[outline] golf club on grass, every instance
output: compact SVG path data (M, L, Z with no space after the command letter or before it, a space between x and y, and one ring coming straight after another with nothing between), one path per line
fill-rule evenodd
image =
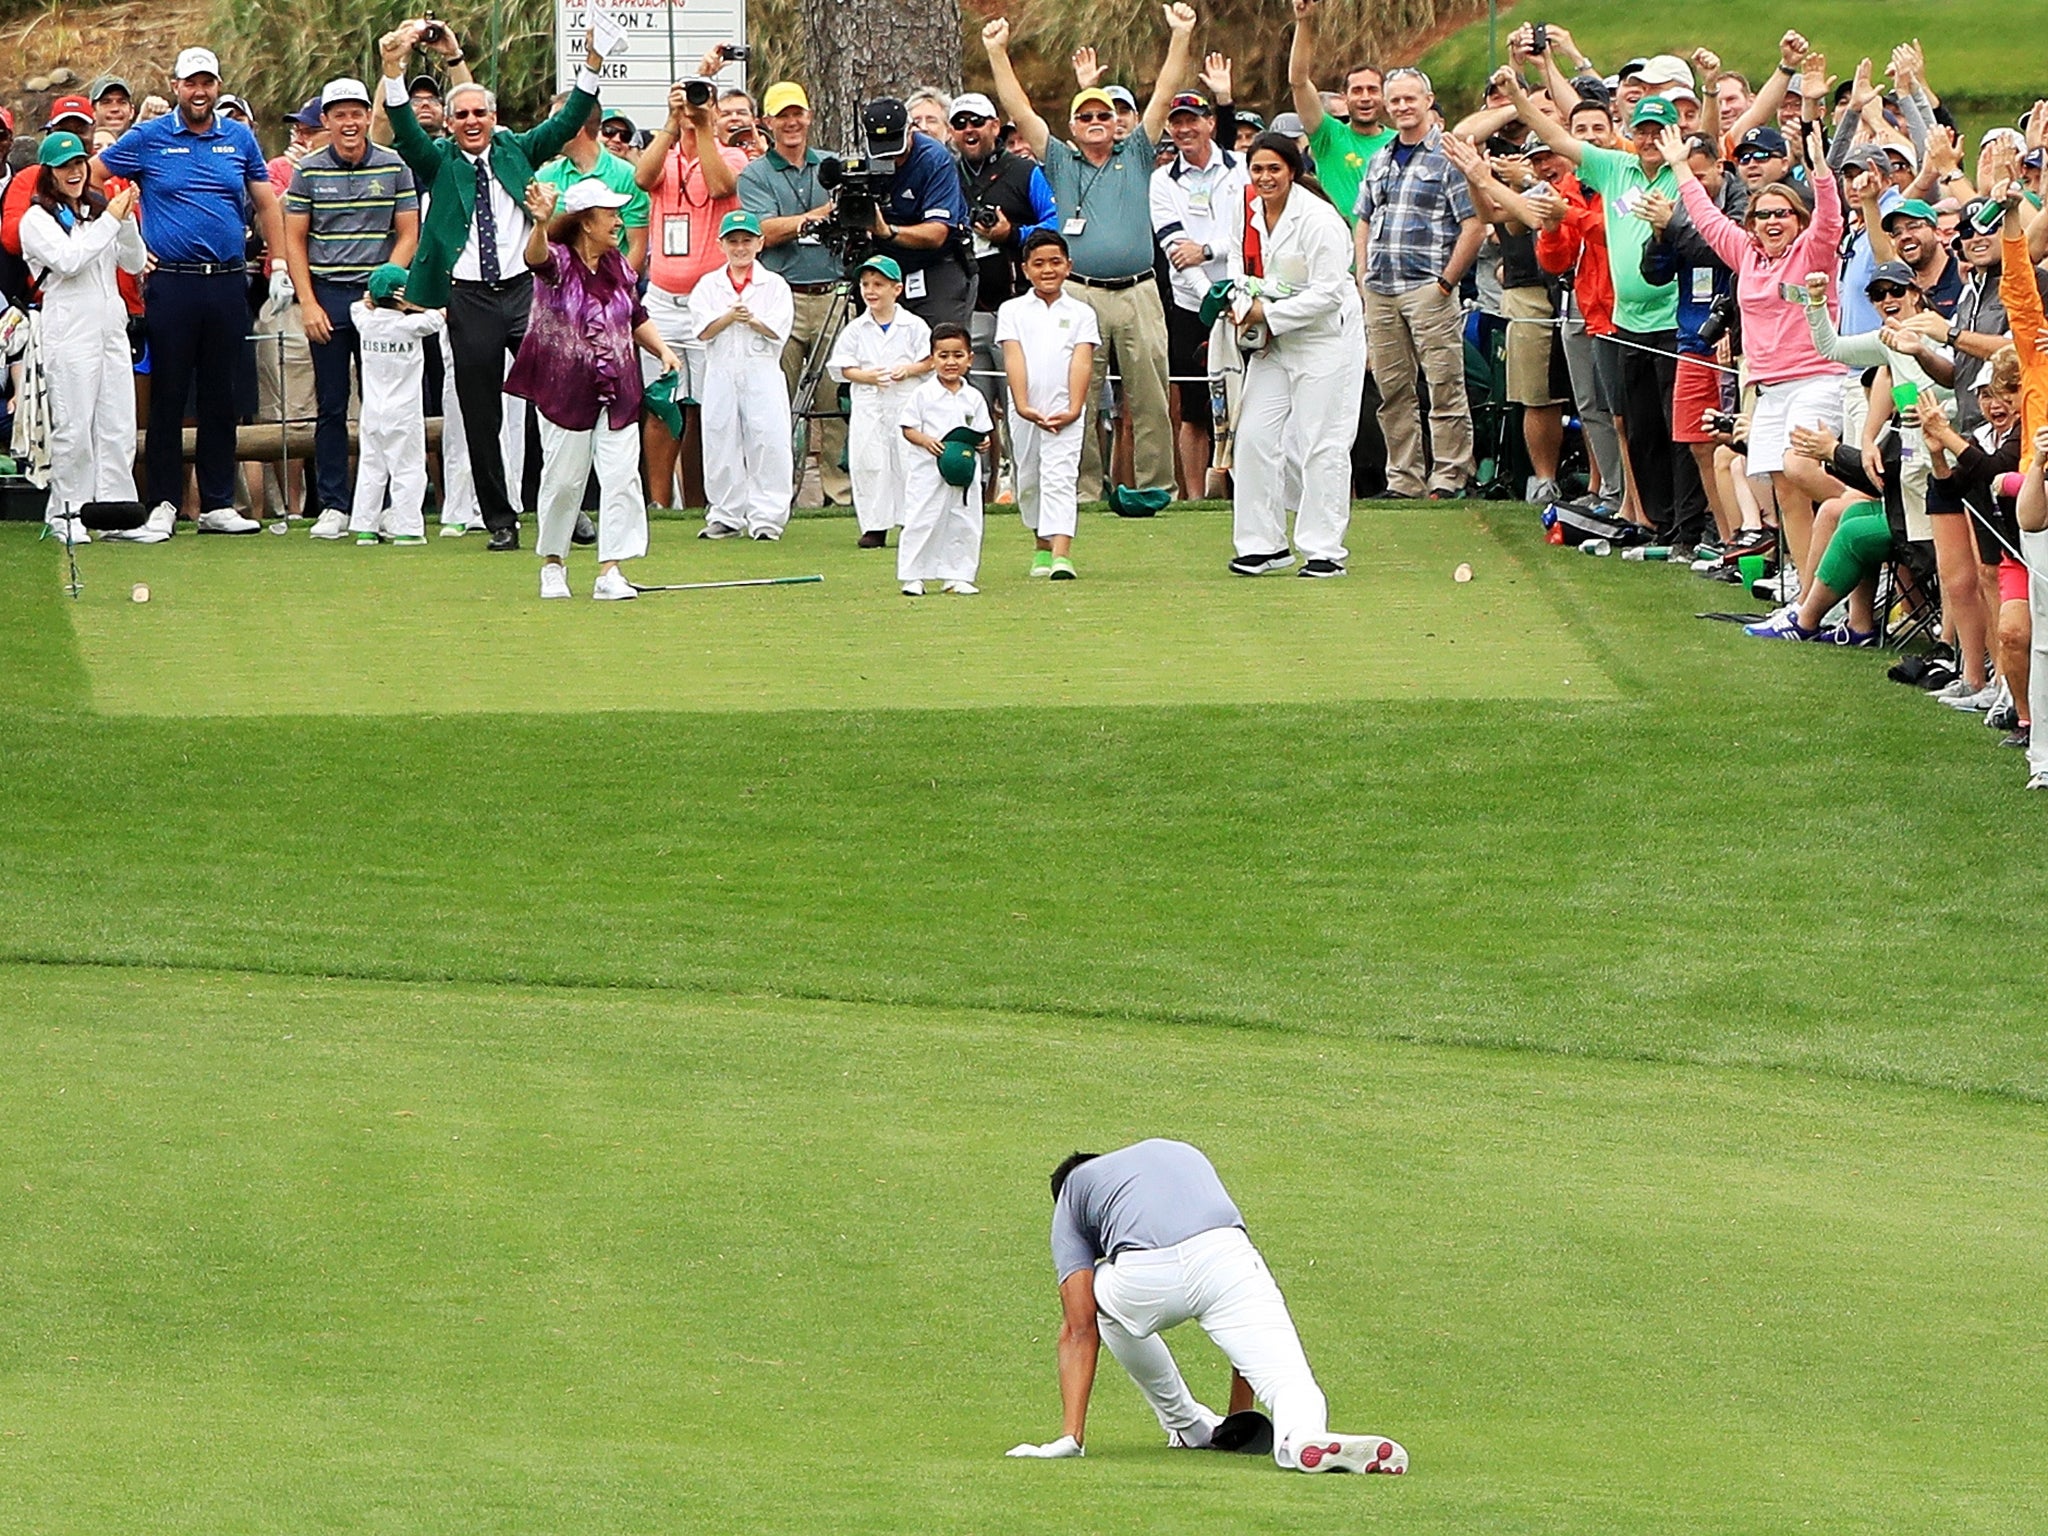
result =
M763 587L821 583L824 579L822 574L671 584L642 585L634 583L634 590L639 593L719 589L727 588Z

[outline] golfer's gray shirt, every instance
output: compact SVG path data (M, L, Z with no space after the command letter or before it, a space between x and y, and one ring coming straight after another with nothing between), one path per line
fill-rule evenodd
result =
M1243 1219L1206 1155L1188 1143L1152 1138L1083 1163L1069 1174L1056 1203L1051 1228L1052 1253L1060 1282L1127 1249L1156 1249L1174 1246L1204 1232L1225 1227L1244 1227Z

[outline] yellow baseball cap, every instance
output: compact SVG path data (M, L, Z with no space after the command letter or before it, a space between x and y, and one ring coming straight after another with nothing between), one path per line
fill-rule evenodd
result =
M1105 89L1092 87L1080 91L1073 97L1070 106L1070 117L1078 113L1084 104L1091 102L1098 102L1114 111L1117 104Z
M805 90L795 82L783 81L770 86L763 99L763 116L773 117L792 106L810 110L810 104Z

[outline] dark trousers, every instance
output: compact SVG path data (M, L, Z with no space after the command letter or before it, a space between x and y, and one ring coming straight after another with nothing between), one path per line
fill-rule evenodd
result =
M359 368L360 342L352 321L351 306L363 297L364 289L335 285L313 278L314 299L327 316L332 329L328 343L309 343L316 395L315 472L318 511L349 511L352 505L347 418L353 368Z
M494 531L517 528L518 510L509 495L500 445L505 358L515 353L526 332L532 296L532 277L522 274L496 285L458 282L451 287L448 306L448 329L457 391L477 494L487 527Z
M904 298L903 306L931 326L948 323L969 327L979 288L978 273L965 267L956 259L947 254L925 269L925 294L916 300Z
M1353 496L1366 499L1383 498L1387 491L1387 453L1385 440L1377 418L1382 397L1376 380L1369 368L1363 378L1361 409L1351 452Z
M202 511L233 509L237 429L236 385L249 326L245 273L238 269L208 276L160 270L152 275L146 289L145 316L150 352L150 406L145 466L148 504L178 507L183 499L183 421L188 392L196 387L197 436L195 462Z
M1679 518L1678 477L1681 462L1692 474L1693 486L1700 484L1689 452L1678 450L1672 439L1676 359L1676 330L1645 333L1618 330L1623 407L1629 462L1634 471L1641 508L1661 536L1671 534Z

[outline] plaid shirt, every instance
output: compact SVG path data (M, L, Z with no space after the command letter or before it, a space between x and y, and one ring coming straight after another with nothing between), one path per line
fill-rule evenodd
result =
M1403 167L1394 159L1399 139L1381 148L1368 164L1354 211L1354 220L1368 222L1366 285L1374 292L1395 296L1440 277L1458 240L1461 222L1476 216L1467 181L1441 151L1441 132L1433 129Z

